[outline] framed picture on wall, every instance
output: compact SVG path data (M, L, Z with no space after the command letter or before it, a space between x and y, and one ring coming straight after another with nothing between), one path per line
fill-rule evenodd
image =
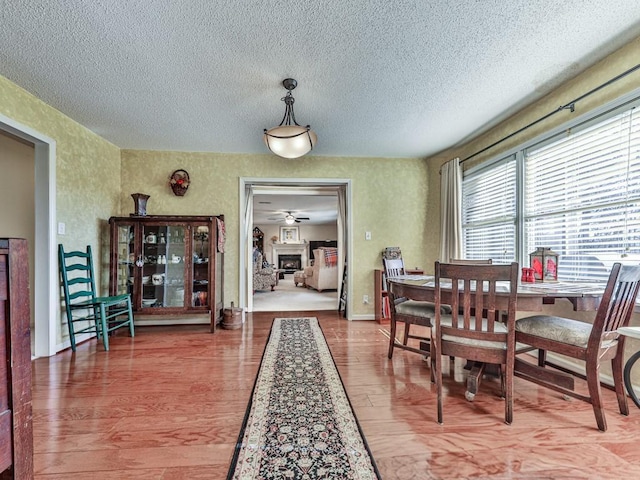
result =
M288 226L284 227L280 227L280 243L300 243L299 236L299 227L295 226Z

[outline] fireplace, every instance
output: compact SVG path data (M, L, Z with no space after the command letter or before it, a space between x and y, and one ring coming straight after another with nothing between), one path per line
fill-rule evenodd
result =
M309 251L307 242L299 244L289 244L275 243L271 244L272 253L271 255L272 263L283 273L292 273L297 270L301 270L308 265ZM283 263L287 263L286 267Z
M286 273L292 273L298 270L302 270L302 256L299 254L278 254L278 269L283 271Z

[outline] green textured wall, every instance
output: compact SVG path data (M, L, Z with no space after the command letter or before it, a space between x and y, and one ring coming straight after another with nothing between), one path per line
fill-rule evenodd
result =
M306 157L294 160L286 160L270 155L250 155L122 150L122 175L121 212L125 216L133 211L132 193L140 192L150 195L147 207L147 214L225 214L227 229L227 244L225 256L225 304L239 301L239 178L319 178L352 179L354 261L350 262L350 271L353 276L353 315L373 315L373 303L362 305L363 294L373 298L373 269L381 267L380 252L386 246L402 246L404 256L412 266L425 266L430 246L424 244L425 233L434 222L426 217L429 175L426 163L420 159ZM179 168L188 170L192 184L184 197L175 197L168 186L170 173ZM365 241L365 231L372 231L372 240Z
M56 221L66 223L66 235L58 237L58 242L64 244L66 248L83 248L89 244L98 250L103 263L108 256L104 243L104 228L109 217L117 213L119 208L120 182L120 149L0 75L0 113L55 140L57 157L56 170ZM66 327L61 328L60 312L56 312L58 331L58 342L69 336ZM107 269L101 269L103 278Z

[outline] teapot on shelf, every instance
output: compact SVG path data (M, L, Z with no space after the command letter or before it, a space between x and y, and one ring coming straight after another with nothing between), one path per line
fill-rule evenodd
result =
M165 274L152 274L152 284L155 285L163 285L164 283Z
M153 232L149 232L151 233L148 233L145 239L146 243L153 244L154 244L157 242L157 238L155 233Z
M172 263L176 264L179 263L183 259L178 255L173 254L171 258Z

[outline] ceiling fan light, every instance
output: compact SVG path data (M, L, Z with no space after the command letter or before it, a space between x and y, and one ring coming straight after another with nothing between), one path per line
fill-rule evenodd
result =
M290 225L294 223L295 223L295 217L292 215L290 214L285 216L285 223Z

